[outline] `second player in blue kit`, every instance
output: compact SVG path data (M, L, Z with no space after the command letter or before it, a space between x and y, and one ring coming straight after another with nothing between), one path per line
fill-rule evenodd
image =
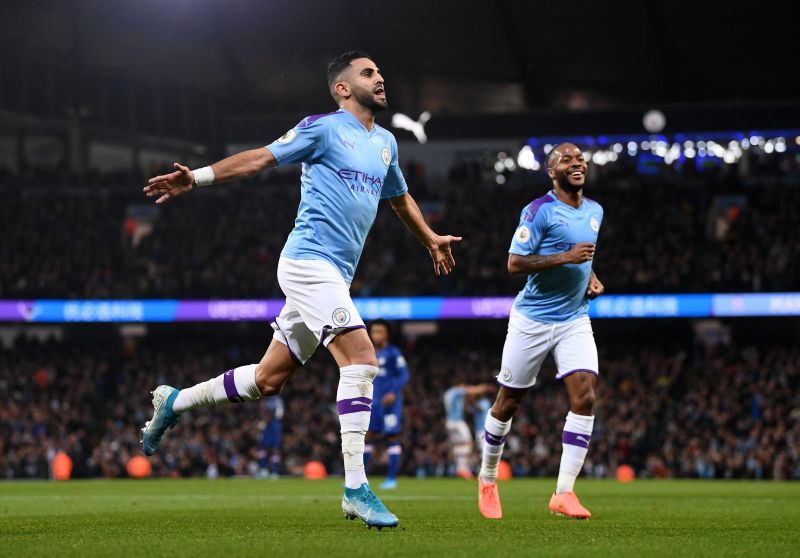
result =
M384 489L392 489L396 487L396 479L399 471L402 449L400 436L402 424L403 389L408 380L409 375L406 361L399 348L389 343L390 339L389 325L385 320L377 319L370 324L369 333L376 351L380 370L374 380L374 388L372 408L364 456L365 469L369 464L374 448L372 442L376 437L383 436L387 444L388 468L386 480L380 486Z

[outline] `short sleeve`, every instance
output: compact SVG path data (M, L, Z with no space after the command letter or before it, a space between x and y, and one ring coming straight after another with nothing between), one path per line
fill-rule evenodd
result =
M324 148L326 127L319 118L307 117L279 138L265 147L275 156L278 165L290 164L308 161L316 157L317 153L321 152Z
M400 168L397 143L392 136L391 147L391 160L381 194L381 199L386 199L400 196L404 194L408 191L408 187Z
M509 253L525 256L535 254L538 250L547 228L547 212L541 207L533 216L527 207L521 214L519 225L515 232L509 249Z

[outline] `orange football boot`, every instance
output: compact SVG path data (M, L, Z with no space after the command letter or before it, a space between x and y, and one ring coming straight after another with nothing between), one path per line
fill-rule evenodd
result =
M502 510L500 502L498 489L496 483L485 483L478 477L479 489L479 493L478 506L481 513L485 518L492 519L502 519Z
M549 509L553 514L565 516L578 519L587 519L591 518L591 514L579 501L574 492L564 492L566 493L553 494L549 503Z

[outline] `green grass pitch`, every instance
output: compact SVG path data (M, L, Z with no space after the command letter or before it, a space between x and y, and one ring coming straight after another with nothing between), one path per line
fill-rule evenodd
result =
M623 485L612 481L578 480L578 494L595 516L587 522L551 516L546 507L553 479L520 479L500 484L505 518L499 521L483 520L476 508L476 484L459 480L401 480L398 490L387 492L376 491L401 520L397 530L367 530L361 522L345 520L340 510L341 480L311 481L284 479L277 481L233 480L187 480L24 482L0 483L0 556L143 556L147 557L216 556L384 557L469 556L602 556L606 558L621 556L800 556L800 483L753 482L641 481Z

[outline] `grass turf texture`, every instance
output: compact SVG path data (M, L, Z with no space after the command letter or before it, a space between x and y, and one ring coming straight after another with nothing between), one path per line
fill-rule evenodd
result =
M549 515L547 504L554 482L548 479L518 479L500 485L505 518L499 521L484 520L476 509L477 484L459 480L400 480L397 491L376 491L401 521L398 529L368 530L358 521L345 521L340 509L342 485L340 480L312 481L285 479L277 481L233 480L180 480L32 482L0 482L0 556L211 556L414 556L605 556L782 556L797 555L800 544L800 483L697 481L637 481L629 485L608 481L578 480L578 494L595 517L585 522Z

